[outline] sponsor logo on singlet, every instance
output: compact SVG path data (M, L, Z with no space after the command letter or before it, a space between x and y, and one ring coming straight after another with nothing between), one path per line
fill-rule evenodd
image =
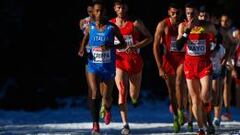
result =
M101 48L97 47L99 48L94 48L92 49L93 59L93 63L110 63L111 61L111 51L109 50L103 51Z
M206 53L206 40L189 40L187 44L187 51L188 55L193 56L198 56L205 55Z
M108 37L104 34L106 33L98 33L93 37L93 41L100 42L104 42L108 40Z
M180 51L177 49L176 42L176 37L175 36L171 36L170 47L170 51L172 52L184 52L184 49L180 50Z

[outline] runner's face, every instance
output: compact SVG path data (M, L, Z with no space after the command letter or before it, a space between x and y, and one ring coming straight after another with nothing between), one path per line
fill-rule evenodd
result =
M93 17L93 7L92 6L88 6L87 11L88 15L91 17Z
M206 12L200 12L198 16L198 19L202 21L207 21L208 20L208 16Z
M125 17L127 13L127 9L128 11L127 6L126 4L116 4L114 7L114 9L118 17Z
M104 9L102 5L100 4L95 4L93 8L93 16L94 16L96 21L99 21L103 19L104 15Z
M179 10L175 8L170 8L168 11L168 15L174 20L176 21L178 19L179 15Z
M221 26L227 28L225 27L229 27L229 21L227 16L222 16L220 20L220 22Z
M188 8L188 7L185 9L187 20L191 20L193 17L194 19L195 13L193 8Z

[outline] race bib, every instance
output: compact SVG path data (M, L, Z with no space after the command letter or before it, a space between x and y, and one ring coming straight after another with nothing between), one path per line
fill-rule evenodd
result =
M176 42L176 37L173 36L171 37L170 50L172 52L184 52L184 49L180 50L180 51L177 49Z
M125 35L123 36L127 45L128 46L132 46L134 44L133 41L133 36L131 35Z
M206 40L189 40L187 44L187 49L188 55L193 56L198 56L205 55L206 53Z
M104 51L103 52L101 48L94 48L92 49L93 59L93 63L110 63L111 61L111 51L110 50Z
M133 36L131 35L123 35L123 37L125 41L127 46L132 46L134 44L133 40ZM115 45L120 43L120 41L115 37L114 43ZM118 52L122 52L126 51L125 47L124 49L117 49Z

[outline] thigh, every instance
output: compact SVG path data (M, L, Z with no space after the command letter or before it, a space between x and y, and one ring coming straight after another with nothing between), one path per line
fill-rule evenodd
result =
M87 72L86 74L89 82L89 88L88 89L90 90L92 94L92 98L96 98L97 97L98 89L98 83L96 74L94 73Z
M128 74L126 72L119 68L116 68L116 71L115 82L118 89L118 90L123 89L123 86L125 90L126 89L128 88Z
M101 81L100 84L100 89L102 93L102 96L110 96L111 95L112 87L113 89L114 80L103 80L105 81Z
M206 76L200 79L201 87L201 93L204 92L202 93L209 92L210 92L211 80L211 76L209 75Z
M188 88L189 94L192 100L193 100L194 97L200 97L200 84L199 80L195 79L186 79Z

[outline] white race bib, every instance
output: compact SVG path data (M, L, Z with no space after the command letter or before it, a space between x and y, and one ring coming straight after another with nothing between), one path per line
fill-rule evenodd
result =
M111 61L111 51L110 50L104 51L103 52L101 48L94 48L92 49L93 59L93 63L110 63Z
M198 56L205 55L206 53L206 40L189 40L187 44L187 51L188 55L193 56Z
M123 37L125 41L127 46L132 46L134 44L133 41L133 36L131 35L123 35ZM114 43L115 45L120 43L120 41L115 37ZM117 49L118 52L122 52L126 51L125 47L124 49Z

